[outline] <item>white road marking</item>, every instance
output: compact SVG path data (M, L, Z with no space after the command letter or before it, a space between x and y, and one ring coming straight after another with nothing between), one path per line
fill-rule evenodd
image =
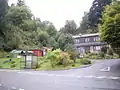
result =
M46 76L54 76L54 74L49 74Z
M16 87L13 87L10 89L15 90L16 90Z
M108 79L112 79L115 80L120 79L120 77L115 77L112 76L108 77Z
M97 76L84 76L84 78L95 78Z
M101 79L106 79L108 77L106 76L99 76L94 78Z
M2 87L2 84L0 84L0 87Z
M77 76L78 78L82 78L84 76Z
M54 75L60 77L64 76L66 75Z
M111 68L109 67L105 68L99 70L102 72L109 72Z
M19 88L19 90L25 90L20 88Z

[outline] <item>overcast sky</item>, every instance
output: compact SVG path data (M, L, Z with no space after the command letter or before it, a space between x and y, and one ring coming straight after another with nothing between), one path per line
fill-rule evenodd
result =
M91 7L93 0L25 0L27 5L29 6L32 12L35 16L40 18L42 21L47 20L51 21L55 26L58 30L59 28L64 26L66 20L75 20L75 22L79 25L80 22L83 16L85 11L89 11L90 6ZM10 0L10 2L16 2L16 0Z

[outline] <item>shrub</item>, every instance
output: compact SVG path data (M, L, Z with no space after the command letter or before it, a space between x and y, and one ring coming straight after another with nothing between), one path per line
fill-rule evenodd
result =
M61 52L60 55L60 60L59 64L66 66L72 63L72 61L70 59L70 55L69 54L65 52Z
M114 53L113 56L114 59L118 59L119 57L119 55Z
M12 64L13 64L16 62L14 61L9 62Z
M105 59L112 59L113 57L113 56L106 54L105 57Z
M97 55L92 55L94 56L90 56L90 59L97 59Z
M108 56L109 55L113 55L113 53L114 53L112 48L109 48L107 51Z
M97 56L97 59L101 59L105 58L105 53L103 52L99 52Z
M54 67L55 67L55 65L59 63L60 55L61 50L57 49L57 50L52 51L47 54L46 59L50 61L51 62L51 66Z
M86 58L84 58L80 60L80 63L85 65L90 64L91 64L91 61Z
M15 68L17 65L16 64L12 64L11 67L11 68Z
M9 54L7 52L3 51L1 52L0 53L0 58L3 58L7 56Z
M97 54L95 53L90 53L86 55L85 58L93 59L97 59Z

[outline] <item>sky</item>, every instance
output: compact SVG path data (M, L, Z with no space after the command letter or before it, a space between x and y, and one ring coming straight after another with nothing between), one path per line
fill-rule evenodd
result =
M80 21L81 21L84 14L84 12L86 12L87 10L87 13L92 5L93 0L25 0L26 4L28 5L32 12L35 16L40 18L42 22L43 21L46 20L50 21L54 24L57 29L59 29L64 26L66 20L74 20L79 27ZM9 0L11 4L12 3L17 1L16 0Z

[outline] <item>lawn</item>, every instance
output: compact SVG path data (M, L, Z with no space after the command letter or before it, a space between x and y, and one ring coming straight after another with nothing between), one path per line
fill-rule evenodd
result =
M50 62L46 62L39 65L41 66L35 70L61 70L75 68L80 67L82 64L78 61L77 60L75 64L71 64L67 66L61 65L56 65L54 68L52 67Z
M86 60L82 60L82 62L79 58L78 60L77 58L76 63L67 65L68 66L61 65L57 65L53 68L51 65L51 62L47 61L48 62L41 62L40 61L39 66L36 70L60 70L67 69L76 68L81 66L85 64L82 63ZM9 58L0 58L0 68L7 69L23 69L24 65L24 63L22 64L20 63L21 59L16 58L12 58L10 62L9 60L11 59Z
M10 58L0 58L0 68L9 69L20 69L21 64L20 63L20 59L16 58L12 58L10 61Z

